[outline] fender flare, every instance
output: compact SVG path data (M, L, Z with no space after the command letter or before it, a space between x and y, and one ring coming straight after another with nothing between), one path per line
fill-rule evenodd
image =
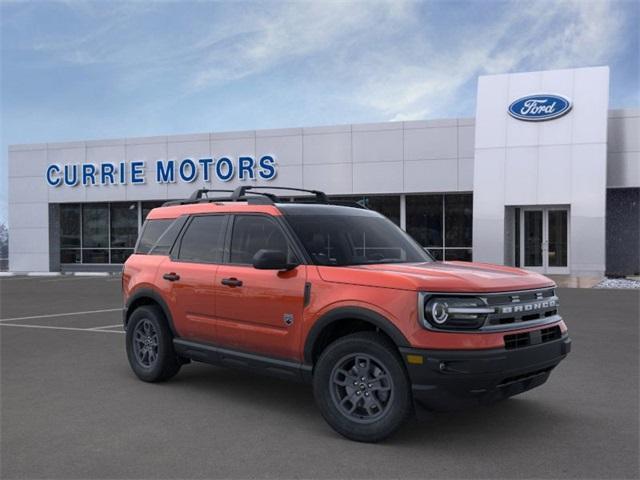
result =
M125 330L131 313L130 308L136 301L142 298L149 298L159 305L163 312L168 323L168 325L173 335L177 338L178 336L174 326L172 315L167 304L161 295L156 291L150 288L140 288L133 293L128 299L125 306Z
M309 332L306 339L303 352L304 358L304 363L309 365L313 364L313 350L316 343L322 332L325 328L334 323L343 320L348 320L352 319L365 321L375 326L389 336L398 347L409 347L410 343L401 331L389 320L377 312L361 307L338 307L326 313L317 320Z

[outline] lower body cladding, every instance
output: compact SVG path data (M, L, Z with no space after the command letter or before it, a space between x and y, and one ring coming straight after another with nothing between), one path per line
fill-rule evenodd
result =
M400 348L411 381L414 399L417 403L430 410L443 411L466 407L475 404L491 403L529 390L545 383L553 369L564 359L571 349L571 339L565 334L554 340L512 349L470 350L425 350L413 348Z

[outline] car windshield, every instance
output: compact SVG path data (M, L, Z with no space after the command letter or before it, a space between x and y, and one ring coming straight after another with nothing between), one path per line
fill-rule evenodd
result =
M390 263L406 263L429 262L434 260L404 232L390 221L379 215L342 215L291 215L286 217L295 232L315 264L331 266L345 266Z

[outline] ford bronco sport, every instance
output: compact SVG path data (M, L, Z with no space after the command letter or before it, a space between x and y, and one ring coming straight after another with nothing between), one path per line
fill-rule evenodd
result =
M189 361L262 370L266 373L311 382L319 410L331 427L344 436L357 441L379 441L394 432L412 413L415 403L437 410L496 401L542 385L571 348L566 326L559 315L555 284L544 276L514 268L479 263L437 262L404 232L380 214L361 207L332 204L324 192L306 191L314 196L286 200L248 185L229 191L198 190L189 200L169 202L148 215L133 255L124 264L123 279L126 349L131 368L142 381L155 382L170 379ZM222 197L207 198L211 192L228 192Z

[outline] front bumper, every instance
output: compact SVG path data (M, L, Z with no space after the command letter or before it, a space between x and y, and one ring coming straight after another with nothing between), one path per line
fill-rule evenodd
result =
M427 350L411 348L400 348L412 385L414 400L431 410L449 410L479 403L488 403L521 393L544 383L552 370L571 350L571 341L566 332L561 338L549 342L511 350L502 349L480 350Z

